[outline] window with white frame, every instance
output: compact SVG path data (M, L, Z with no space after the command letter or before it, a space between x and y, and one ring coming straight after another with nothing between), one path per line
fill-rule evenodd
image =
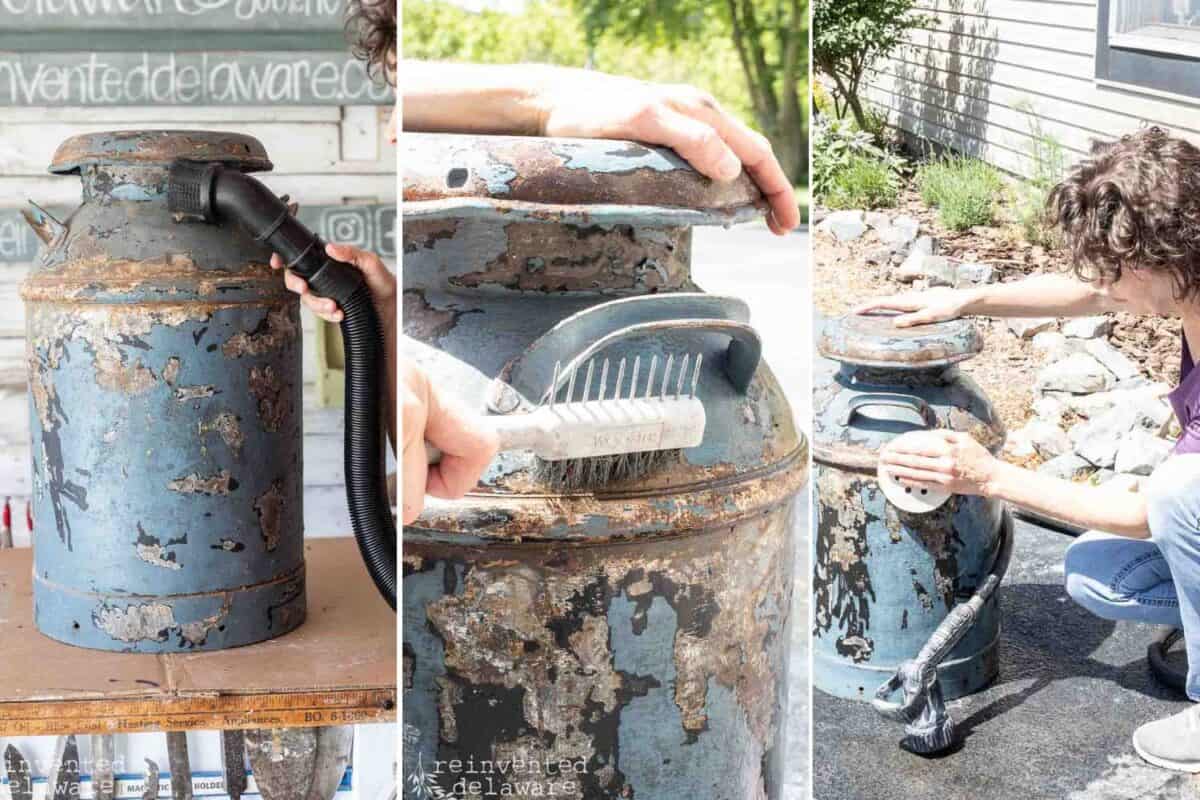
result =
M1200 97L1200 0L1098 0L1099 16L1097 32L1096 77L1101 80L1191 97Z

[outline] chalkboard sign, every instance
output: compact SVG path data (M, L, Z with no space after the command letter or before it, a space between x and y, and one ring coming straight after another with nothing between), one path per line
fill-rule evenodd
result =
M0 0L0 31L86 31L125 30L132 26L142 30L235 30L248 25L256 31L338 31L342 29L345 6L343 0Z
M394 259L396 254L396 206L391 204L300 207L298 214L301 221L314 230L325 240L349 245L375 253L383 258ZM17 209L0 209L0 263L33 263L42 245ZM69 209L52 209L54 216L63 220L69 213Z
M164 53L160 52L0 53L0 105L35 106L151 105L378 105L392 102L392 89L369 78L365 65L347 53L286 51L264 52L227 51Z
M370 78L365 65L352 56L343 29L346 0L0 0L0 106L224 105L377 105L394 103L394 92L384 81Z

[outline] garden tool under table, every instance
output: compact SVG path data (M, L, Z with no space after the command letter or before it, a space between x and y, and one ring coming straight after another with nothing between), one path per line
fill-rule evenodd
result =
M348 765L353 738L353 726L332 726L323 728L257 729L245 731L246 748L255 780L261 794L267 800L332 800Z

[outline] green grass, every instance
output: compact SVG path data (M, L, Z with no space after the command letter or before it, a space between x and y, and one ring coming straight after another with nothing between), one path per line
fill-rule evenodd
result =
M918 169L916 179L923 201L937 210L942 224L953 230L965 230L978 225L990 225L995 221L997 200L1004 190L1005 184L999 172L980 160L962 156L946 156L931 161Z
M824 205L831 209L870 209L896 206L899 191L897 174L884 162L864 156L854 155L832 175L829 188L822 200Z

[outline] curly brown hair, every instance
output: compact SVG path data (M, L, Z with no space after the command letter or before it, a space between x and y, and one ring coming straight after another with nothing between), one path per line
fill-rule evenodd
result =
M1173 277L1178 300L1200 295L1200 149L1158 127L1151 127L1110 142L1094 142L1090 156L1074 166L1067 177L1051 190L1046 204L1050 221L1058 227L1071 254L1075 273L1084 280L1117 281L1124 269L1165 271Z
M397 0L348 0L345 24L345 29L351 41L351 48L355 56L367 62L369 71L373 76L380 73L389 84L393 83L393 72L398 54L397 13Z

